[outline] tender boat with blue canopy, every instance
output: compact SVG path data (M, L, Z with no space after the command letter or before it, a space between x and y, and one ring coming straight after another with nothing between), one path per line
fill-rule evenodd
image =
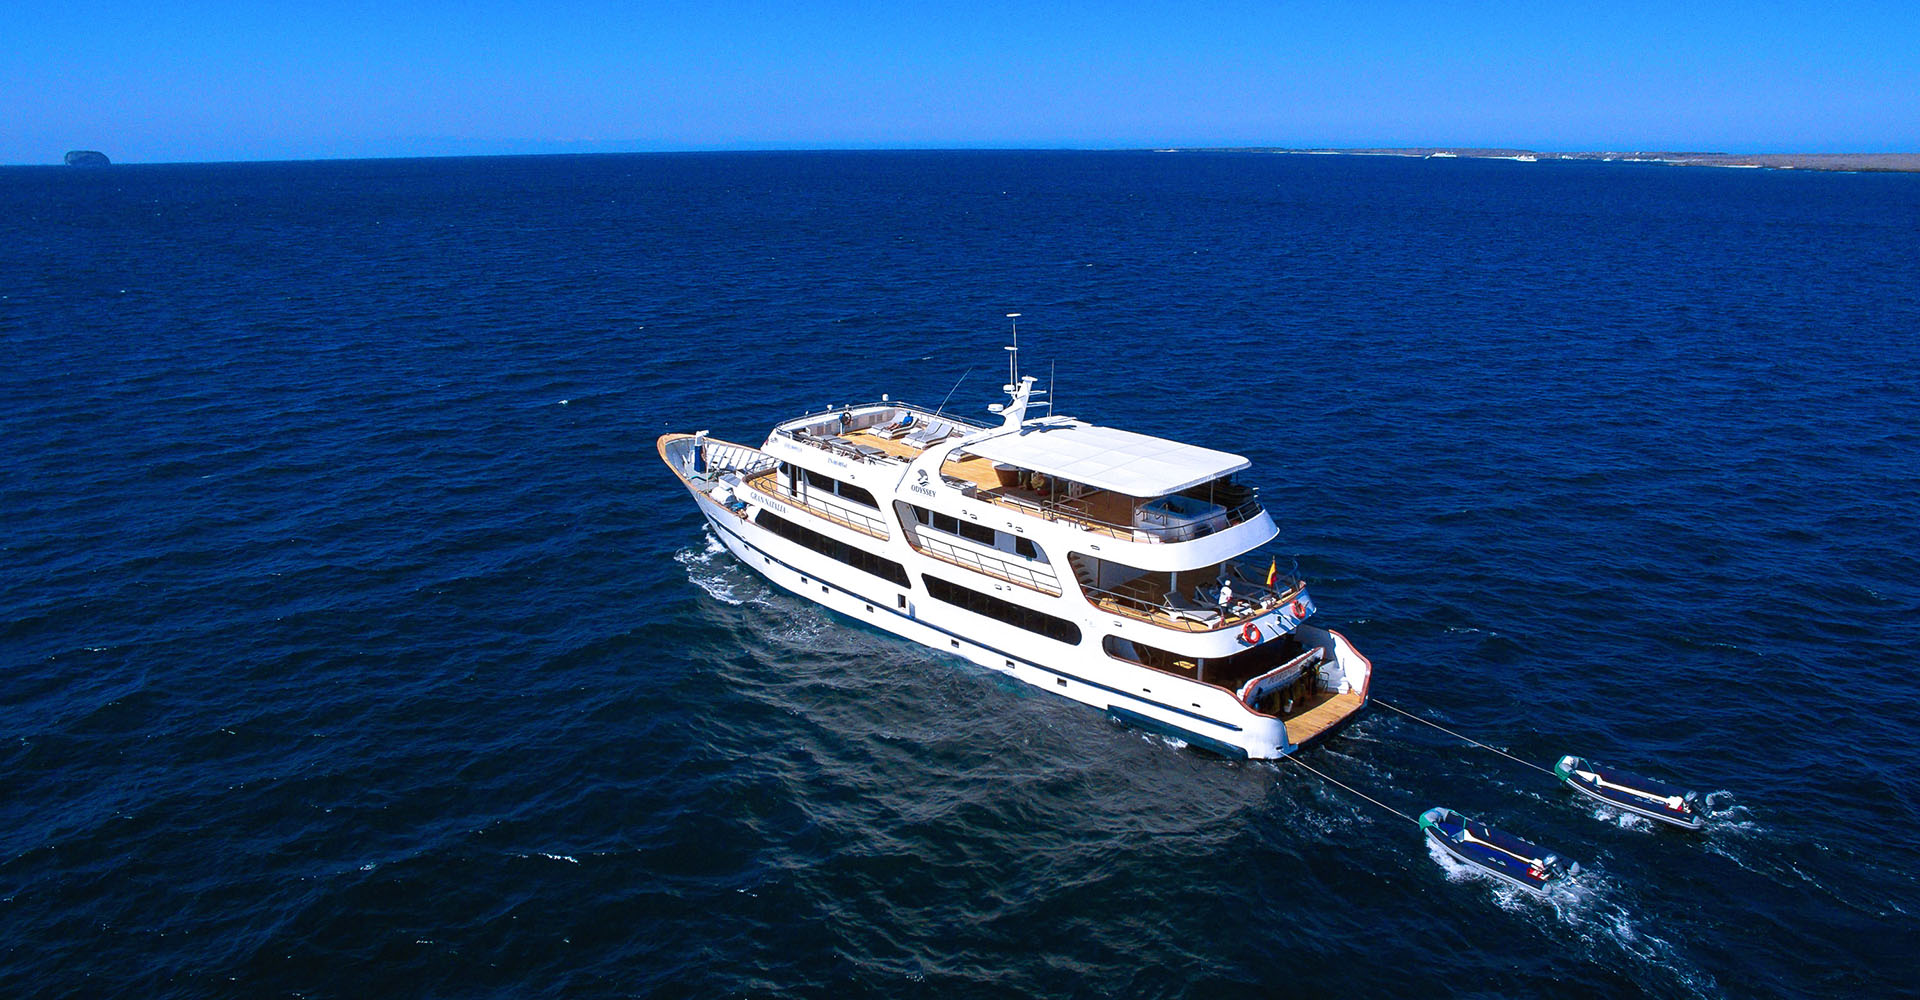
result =
M1610 806L1635 814L1692 830L1699 830L1706 822L1696 807L1697 796L1692 792L1639 776L1593 764L1580 756L1568 755L1562 757L1555 766L1555 773L1571 787Z
M1455 858L1531 892L1544 893L1549 885L1578 874L1578 864L1563 862L1557 855L1508 833L1471 820L1444 807L1435 807L1422 814L1417 822L1429 839Z

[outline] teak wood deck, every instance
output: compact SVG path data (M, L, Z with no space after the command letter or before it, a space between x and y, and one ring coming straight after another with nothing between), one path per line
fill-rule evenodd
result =
M1357 692L1338 694L1324 693L1315 696L1322 699L1305 709L1292 715L1282 716L1289 741L1297 745L1304 744L1337 725L1360 708L1363 703L1363 697Z
M875 435L868 429L863 429L844 435L845 439L857 445L869 445L879 448L894 457L910 461L920 455L925 450L907 443L899 439L889 439Z

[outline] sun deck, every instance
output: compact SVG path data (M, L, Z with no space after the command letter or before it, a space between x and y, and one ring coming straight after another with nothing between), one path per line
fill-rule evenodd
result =
M979 455L966 448L951 454L940 471L943 477L975 498L1038 518L1065 523L1109 537L1148 543L1185 541L1229 528L1263 513L1253 490L1233 483L1229 477L1248 463L1241 456L1063 419L1016 435L988 437L978 445ZM900 429L890 437L879 433L897 418L910 416L916 428L944 425L957 437L987 429L900 403L879 403L809 415L778 426L774 434L863 463L900 464L918 459L929 445Z
M967 495L1038 518L1069 523L1091 532L1132 541L1168 541L1240 524L1261 511L1250 491L1227 498L1239 502L1219 509L1202 528L1170 528L1135 523L1144 498L1059 481L1007 467L963 450L947 461L940 470L944 478L962 485ZM870 461L912 461L925 451L923 447L875 434L871 428L863 428L829 439L811 438L823 448L849 451Z

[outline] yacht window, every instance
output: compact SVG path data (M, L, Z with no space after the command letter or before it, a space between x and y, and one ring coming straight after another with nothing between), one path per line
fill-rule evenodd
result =
M926 574L923 578L930 596L945 603L971 611L1067 644L1079 644L1081 637L1080 628L1071 621L1020 605Z
M896 562L793 523L766 510L760 510L755 517L755 523L782 537L900 587L908 586L908 578L903 566Z

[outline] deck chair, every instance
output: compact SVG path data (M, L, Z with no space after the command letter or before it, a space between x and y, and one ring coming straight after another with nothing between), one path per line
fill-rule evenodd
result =
M904 439L905 444L923 449L946 439L952 432L952 426L949 422L935 420L930 422L920 430L909 434Z
M891 440L902 436L914 429L915 415L909 412L902 412L892 420L871 428L868 432L875 436Z
M1236 562L1228 564L1228 579L1233 583L1236 596L1256 601L1272 600L1281 592L1278 588L1266 585L1263 573L1258 578L1248 575L1240 565Z
M1204 624L1216 621L1221 617L1218 608L1208 608L1187 599L1176 590L1168 590L1162 602L1172 617L1188 620Z

